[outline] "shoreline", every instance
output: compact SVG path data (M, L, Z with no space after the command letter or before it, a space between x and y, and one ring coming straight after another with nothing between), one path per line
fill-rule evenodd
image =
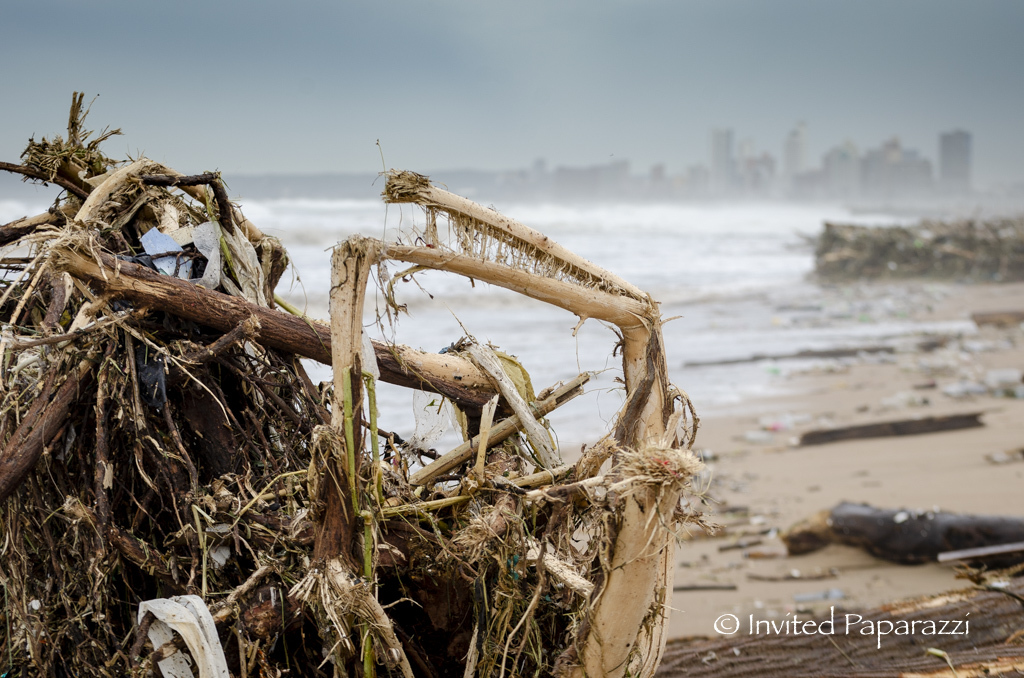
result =
M985 328L932 352L900 351L884 360L853 360L783 376L784 393L775 393L703 414L696 447L708 457L708 470L701 480L709 503L707 519L724 527L715 538L695 533L677 549L676 587L692 587L673 594L670 637L715 637L714 620L724 614L778 621L793 613L817 615L833 606L853 610L964 587L964 582L955 578L953 564L898 565L874 558L858 548L836 545L802 556L788 557L776 533L842 501L863 502L881 508L934 509L974 514L1024 516L1020 497L1024 460L995 463L989 459L1024 446L1024 399L974 395L957 399L943 393L943 388L964 379L982 381L988 369L1024 368L1024 330ZM982 410L984 427L920 435L848 441L805 447L791 447L792 438L807 430L958 413ZM969 319L971 313L1024 307L1024 284L953 286L943 300L915 315L915 322ZM785 431L763 431L774 423ZM932 381L933 388L914 389Z

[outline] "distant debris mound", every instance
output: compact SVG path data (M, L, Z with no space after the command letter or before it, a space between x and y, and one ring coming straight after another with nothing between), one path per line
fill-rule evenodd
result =
M1008 218L943 222L927 220L913 226L869 227L857 225L826 223L816 243L815 268L817 276L824 280L930 278L1001 282L1024 281L1024 216Z

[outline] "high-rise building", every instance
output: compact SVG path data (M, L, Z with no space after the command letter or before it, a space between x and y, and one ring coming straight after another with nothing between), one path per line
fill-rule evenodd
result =
M783 162L783 174L790 183L797 175L807 170L807 142L806 125L801 121L787 136L784 143Z
M963 194L971 192L971 147L972 141L970 133L962 130L956 130L951 132L940 134L939 162L940 184L944 191Z
M733 129L723 129L712 130L711 144L710 189L717 194L724 194L729 192L733 189L735 182L735 161L733 145Z
M861 188L864 195L879 198L889 198L928 194L933 188L932 164L915 150L902 147L898 138L892 138L884 143L880 148L869 150L863 157L861 164Z
M831 197L846 198L855 198L860 194L861 182L861 159L857 148L852 142L848 141L844 144L833 148L823 157L823 166L825 189Z

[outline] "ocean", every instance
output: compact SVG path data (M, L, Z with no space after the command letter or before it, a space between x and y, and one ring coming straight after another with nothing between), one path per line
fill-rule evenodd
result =
M854 214L838 205L782 204L672 204L502 204L499 211L544 233L584 257L650 292L661 304L662 318L674 318L664 327L670 379L691 396L699 414L736 411L755 398L786 391L786 370L808 368L808 361L758 361L701 367L695 363L898 342L925 332L971 332L970 322L935 323L926 326L911 320L913 309L941 299L943 286L919 286L913 294L891 294L882 286L820 287L807 280L814 267L812 239L827 221L873 224L908 223L908 218L884 214ZM615 379L622 367L612 353L617 338L611 329L591 319L573 336L576 316L498 288L438 272L422 272L396 285L398 301L408 308L393 326L387 321L380 294L367 301L366 330L373 338L384 338L429 351L440 351L468 333L517 357L530 374L536 391L586 370L600 372L583 395L549 416L561 445L572 450L605 434L621 403L622 391ZM363 200L278 199L241 201L243 212L265 233L281 238L294 264L281 281L277 292L312 316L327 319L331 246L354 233L412 242L425 217L418 208ZM405 436L436 422L413 413L413 397L408 390L383 384L379 386L380 426ZM0 223L43 211L47 205L0 199ZM314 381L331 379L329 368L312 363L308 366ZM437 449L459 442L453 431L436 440ZM388 265L389 276L404 268L393 262ZM418 399L417 408L431 405L433 398Z

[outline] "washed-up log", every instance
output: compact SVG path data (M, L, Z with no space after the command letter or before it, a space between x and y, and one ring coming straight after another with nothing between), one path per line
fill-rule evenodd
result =
M973 313L971 316L972 321L978 326L1014 327L1024 323L1024 311L1004 311L998 312Z
M844 502L828 511L823 511L792 527L780 536L791 555L810 553L833 543L859 547L882 559L908 564L936 561L940 553L1008 544L1024 541L1024 517L979 516L936 511L917 512L900 509L878 509L868 505Z
M811 359L855 357L862 354L891 354L895 352L895 348L890 346L870 346L858 348L821 350L804 350L793 353L779 354L756 354L746 357L716 360L688 362L684 363L684 367L716 366L749 363L770 360Z
M140 265L118 260L107 254L98 254L98 261L75 251L63 250L57 258L59 267L116 298L125 299L139 305L166 312L226 332L255 315L260 323L259 340L265 345L327 364L331 364L331 338L329 325L316 321L297 317L250 303L241 298L202 288L174 277L163 275ZM401 345L393 347L381 342L373 342L382 381L408 387L435 391L459 403L481 406L495 394L489 379L469 361L455 356L424 353Z
M817 430L806 432L800 438L800 445L817 445L834 442L872 438L923 434L980 427L984 425L980 420L981 412L883 422L830 429Z

